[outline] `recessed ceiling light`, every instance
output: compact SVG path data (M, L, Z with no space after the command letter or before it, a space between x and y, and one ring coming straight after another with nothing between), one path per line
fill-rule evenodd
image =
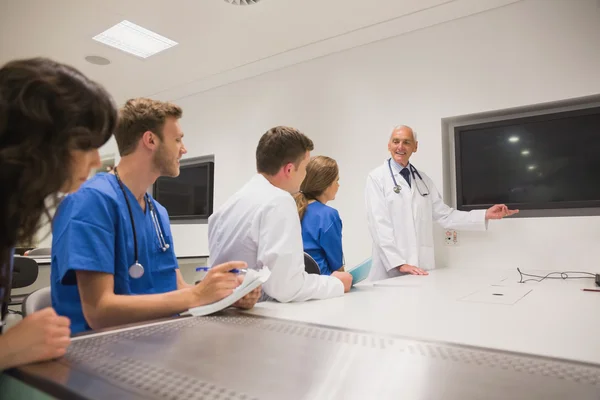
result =
M226 2L235 5L250 5L258 3L261 0L223 0Z
M515 143L519 141L520 140L518 136L513 136L509 137L508 141L512 143Z
M147 29L126 20L93 37L94 40L142 58L146 58L165 50L178 44L178 43Z
M110 60L104 57L91 55L92 56L87 56L86 55L85 60L92 64L99 65L106 65L110 64Z

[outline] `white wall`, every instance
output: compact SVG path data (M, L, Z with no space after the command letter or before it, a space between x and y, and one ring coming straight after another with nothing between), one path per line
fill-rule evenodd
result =
M331 204L339 210L344 222L344 246L348 265L352 265L370 255L370 237L367 231L363 199L363 188L367 173L386 158L386 143L391 126L401 123L411 125L419 134L419 151L413 158L415 165L427 172L442 192L442 118L558 100L600 93L600 10L596 0L524 0L508 6L332 55L215 89L176 101L184 108L183 126L190 157L215 153L215 207L219 205L254 174L254 151L260 135L273 125L284 124L300 128L315 141L315 154L326 154L338 160L341 168L341 187L336 201ZM460 246L449 248L441 245L441 230L438 238L437 256L439 265L572 269L578 266L596 266L600 253L600 217L570 217L502 220L491 222L489 232L482 234L460 233ZM199 255L207 252L206 225L176 225L172 227L177 255Z

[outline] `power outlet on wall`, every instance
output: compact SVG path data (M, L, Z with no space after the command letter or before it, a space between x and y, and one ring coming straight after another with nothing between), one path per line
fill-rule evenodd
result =
M458 237L458 232L455 230L446 230L445 233L444 241L447 246L456 246L459 244Z

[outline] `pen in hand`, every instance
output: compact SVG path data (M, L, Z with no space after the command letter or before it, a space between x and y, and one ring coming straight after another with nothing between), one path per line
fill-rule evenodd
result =
M247 269L230 269L232 270L227 271L235 274L246 273ZM206 272L210 271L211 268L209 267L197 267L196 269L196 273L197 272L203 271Z

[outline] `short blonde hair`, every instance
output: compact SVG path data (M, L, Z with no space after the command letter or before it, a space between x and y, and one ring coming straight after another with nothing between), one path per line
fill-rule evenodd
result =
M170 117L178 119L182 117L182 109L178 106L168 102L164 102L146 98L129 99L119 112L119 120L115 135L120 155L123 156L133 153L137 147L138 142L146 131L150 131L155 134L162 140L162 132L166 119Z

